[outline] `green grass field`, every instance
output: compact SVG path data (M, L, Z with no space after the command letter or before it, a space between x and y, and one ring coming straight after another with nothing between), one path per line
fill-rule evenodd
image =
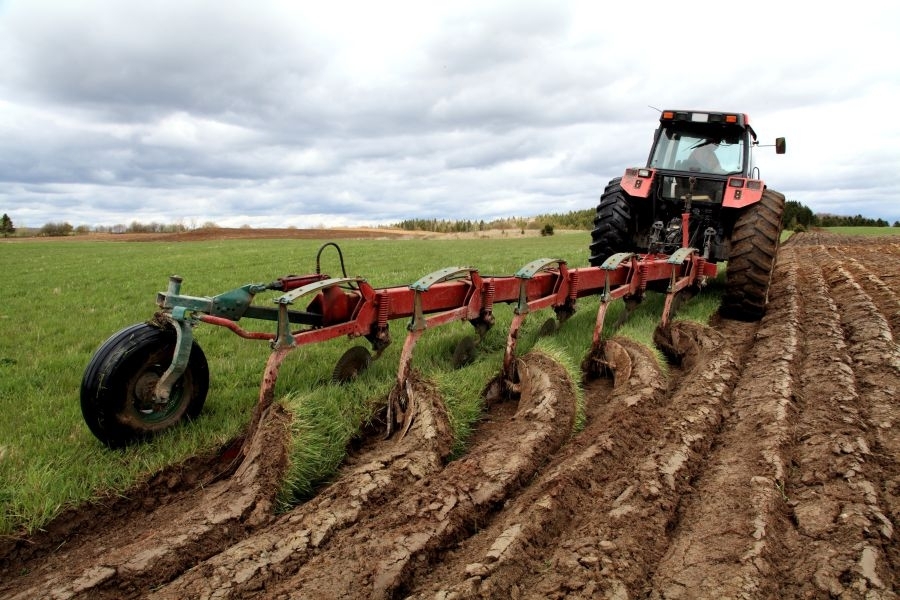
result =
M177 243L132 243L68 241L0 243L0 266L5 277L0 306L0 406L7 417L0 422L0 535L38 528L66 506L122 491L144 476L193 455L214 450L240 433L250 418L269 348L266 342L244 340L223 329L202 324L194 332L210 363L211 384L204 412L196 422L167 432L150 442L120 451L109 450L90 434L80 413L79 388L84 368L99 345L116 331L152 317L157 292L165 289L169 274L183 276L182 294L209 297L247 283L265 283L283 275L313 272L318 241L280 240ZM343 457L345 445L393 385L407 322L391 323L393 343L360 379L343 387L329 383L335 360L354 342L342 339L294 350L281 369L276 395L294 414L294 447L291 470L282 495L287 505L305 497L330 476ZM542 237L465 240L341 241L349 275L365 276L376 287L404 285L446 266L477 266L483 275L508 275L537 257L565 258L572 268L588 265L587 235L583 232ZM448 405L460 452L481 411L480 390L499 370L512 309L506 306L496 307L497 324L487 335L477 360L462 369L452 371L449 360L457 341L474 333L468 324L457 323L427 331L417 344L413 365L438 384ZM589 347L598 299L584 298L575 316L554 337L538 339L537 331L551 313L531 315L518 339L520 353L539 343L575 369ZM662 308L661 295L646 300L620 332L648 343ZM721 288L716 284L682 308L681 317L705 321L718 305ZM323 255L323 271L340 275L334 254ZM243 320L246 329L273 331L273 323ZM620 304L612 305L607 322L614 323ZM271 299L257 297L257 304Z
M900 227L830 227L824 229L829 232L837 234L855 236L865 236L869 237L874 236L900 235Z

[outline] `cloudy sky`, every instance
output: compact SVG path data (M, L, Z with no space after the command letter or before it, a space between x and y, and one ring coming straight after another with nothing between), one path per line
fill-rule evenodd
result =
M768 185L817 211L900 220L900 3L862 0L829 8L785 1L744 3L700 2L436 1L0 0L0 209L18 226L38 227L50 221L94 225L140 222L311 227L393 223L408 218L484 219L576 210L595 206L605 183L629 166L644 165L660 108L716 109L747 112L764 144L787 136L789 154L777 156L772 148L759 148L757 162Z

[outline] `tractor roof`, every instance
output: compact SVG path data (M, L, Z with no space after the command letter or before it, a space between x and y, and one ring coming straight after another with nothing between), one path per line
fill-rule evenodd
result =
M754 141L757 139L756 133L750 125L750 121L749 116L745 113L714 111L692 110L662 110L660 117L660 123L664 124L681 122L698 124L707 123L719 123L725 125L735 125L745 129L750 133Z

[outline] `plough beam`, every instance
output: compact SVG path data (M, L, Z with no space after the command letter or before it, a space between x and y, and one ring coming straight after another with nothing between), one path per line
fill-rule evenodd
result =
M388 404L388 432L409 427L415 411L409 384L414 347L425 330L456 321L469 321L481 339L494 323L493 306L498 302L513 305L513 315L506 341L500 380L507 394L519 391L515 362L519 331L530 312L553 307L558 322L545 329L554 331L575 312L577 299L597 294L600 298L589 357L589 372L597 372L602 366L603 329L610 302L622 298L631 312L649 288L667 293L662 322L668 324L680 293L701 287L716 271L716 265L701 257L696 249L684 247L669 255L624 253L612 254L601 266L570 269L564 259L544 258L529 262L511 276L482 277L475 267L449 267L429 273L407 286L374 289L363 277L332 277L320 273L280 278L268 284L248 284L213 297L194 297L181 294L182 278L171 276L167 290L158 294L157 303L161 310L156 320L177 330L176 352L171 365L158 382L155 395L163 401L182 372L194 340L190 329L200 322L227 328L241 338L270 341L272 353L267 361L260 388L258 412L272 403L279 369L287 355L297 347L342 337L364 337L372 345L375 360L390 343L389 322L401 318L409 319L396 380ZM373 358L364 348L355 347L344 354L335 369L334 380L343 382L365 369ZM274 322L274 331L250 331L237 324L243 318ZM266 291L280 292L271 308L252 304L256 295ZM464 340L454 354L474 351L474 342ZM306 306L300 310L294 308L304 298Z

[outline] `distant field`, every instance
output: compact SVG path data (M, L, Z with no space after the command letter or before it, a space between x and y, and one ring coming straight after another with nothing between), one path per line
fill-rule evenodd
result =
M900 235L900 227L830 227L823 229L829 232L842 235L859 236L873 236Z

